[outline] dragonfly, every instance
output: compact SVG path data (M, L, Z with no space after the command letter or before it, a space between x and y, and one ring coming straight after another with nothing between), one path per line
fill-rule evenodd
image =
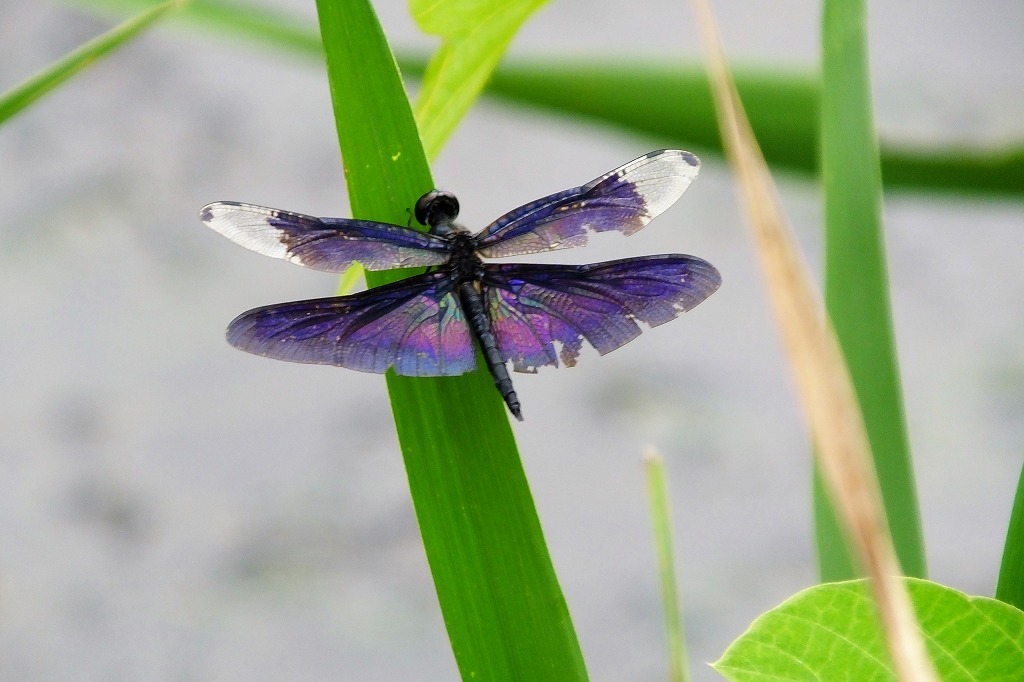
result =
M415 219L430 230L358 219L314 217L284 210L228 201L211 203L201 209L200 221L227 238L258 253L322 271L342 272L357 262L370 271L426 266L424 273L355 294L270 305L243 312L228 325L227 341L243 351L284 361L332 365L360 371L418 377L461 375L478 369L477 348L511 414L522 422L521 404L508 371L534 373L541 366L574 366L585 339L601 356L635 339L642 332L638 322L657 327L698 305L718 289L722 278L714 266L696 256L673 254L628 258L584 265L489 263L482 260L584 246L591 233L614 231L631 236L677 201L699 172L700 162L694 154L678 150L661 150L648 153L581 186L556 193L511 210L474 235L456 223L460 204L452 193L435 189L421 196L414 206Z

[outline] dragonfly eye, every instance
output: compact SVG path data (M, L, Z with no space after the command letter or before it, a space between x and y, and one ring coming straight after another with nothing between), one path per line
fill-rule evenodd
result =
M452 222L459 214L459 203L457 199L452 193L441 190L433 190L420 197L415 206L415 217L419 223L433 227L443 222Z

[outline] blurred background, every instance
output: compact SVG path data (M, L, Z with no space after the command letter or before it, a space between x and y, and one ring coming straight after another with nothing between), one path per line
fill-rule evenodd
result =
M349 215L329 96L320 63L187 28L164 26L147 34L0 128L0 678L15 680L449 680L458 677L423 554L381 377L331 368L274 362L235 351L222 339L225 324L243 310L263 304L332 294L337 278L248 253L200 225L197 209L212 200L242 200L319 215ZM514 427L554 561L594 680L665 680L666 652L640 453L655 445L668 461L683 605L697 680L717 679L707 666L759 614L816 580L810 521L809 448L735 193L721 158L693 148L705 161L700 177L677 205L629 241L612 234L545 260L576 263L655 253L692 253L715 263L724 277L723 289L696 310L605 357L585 353L578 367L515 378L527 421ZM1018 201L892 191L884 201L897 340L932 578L971 594L992 595L1024 442L1024 267L1024 206ZM998 147L1024 139L1024 4L1008 1L978 4L912 1L869 4L873 82L880 135L901 145ZM518 204L587 180L668 142L484 99L468 116L433 167L438 184L459 194L464 224L476 230ZM512 55L698 60L699 45L687 3L561 0L538 12L513 46ZM724 43L734 62L813 70L818 60L819 11L816 2L717 3ZM113 24L59 3L0 0L0 91L6 89ZM783 202L816 270L820 265L821 188L806 176L779 176ZM395 47L431 49L400 2L376 3ZM312 1L265 1L316 22Z

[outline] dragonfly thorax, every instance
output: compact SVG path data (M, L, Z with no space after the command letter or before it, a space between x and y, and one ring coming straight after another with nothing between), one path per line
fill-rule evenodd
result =
M483 264L480 258L476 253L472 235L466 230L460 226L451 224L452 231L447 235L451 244L451 254L445 268L451 271L457 281L464 281L478 279L482 271Z

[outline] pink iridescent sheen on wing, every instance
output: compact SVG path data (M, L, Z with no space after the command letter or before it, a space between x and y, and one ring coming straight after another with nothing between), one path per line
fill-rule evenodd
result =
M687 255L665 255L618 260L588 265L486 265L482 282L499 350L512 364L516 372L532 372L541 366L575 365L584 338L602 355L629 342L641 333L639 321L653 327L667 322L697 305L717 290L721 281L718 271L706 261Z
M460 303L451 288L449 275L443 271L418 276L349 296L318 299L266 306L243 313L228 326L227 341L241 350L276 359L296 362L334 365L365 372L382 373L392 368L402 376L447 376L463 374L475 370L475 351Z

